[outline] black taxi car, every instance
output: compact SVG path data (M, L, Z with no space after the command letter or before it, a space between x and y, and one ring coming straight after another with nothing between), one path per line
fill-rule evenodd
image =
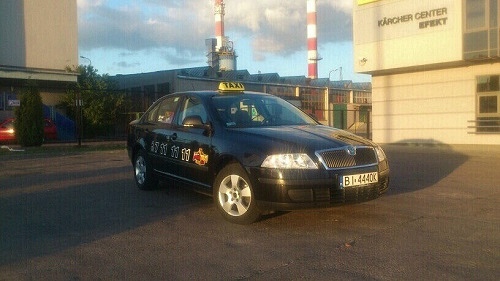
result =
M376 198L388 189L389 179L389 163L381 147L371 141L342 130L322 125L307 114L288 102L273 95L246 91L241 83L222 82L218 91L196 91L171 94L158 99L140 119L130 122L128 131L127 150L133 166L135 182L140 189L147 190L155 188L160 179L174 179L199 192L213 196L216 207L228 221L244 224L256 221L262 215L273 211L326 206L364 201Z

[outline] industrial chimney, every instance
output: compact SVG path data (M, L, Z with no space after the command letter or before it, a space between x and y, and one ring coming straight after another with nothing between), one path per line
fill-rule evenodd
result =
M307 0L307 34L308 56L308 77L311 79L318 79L318 61L322 59L318 56L317 43L317 25L316 0Z
M207 39L206 44L208 51L207 58L208 56L208 64L216 69L217 72L227 71L231 71L236 70L236 54L233 47L233 43L225 36L224 31L224 25L225 5L223 0L214 0L215 29L215 39Z
M224 36L224 24L225 6L223 2L223 0L215 0L215 4L214 8L215 14L215 34L217 42L216 47L216 51L218 51L222 48L223 44Z

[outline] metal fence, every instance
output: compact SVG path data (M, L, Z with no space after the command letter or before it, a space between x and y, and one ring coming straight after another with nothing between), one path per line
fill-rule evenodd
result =
M498 117L480 117L482 118L478 118L475 120L470 120L468 121L470 125L468 127L469 130L473 130L468 132L470 134L498 134L500 131L500 118Z
M336 109L332 110L324 111L324 116L328 117L323 123L329 126L345 130L357 135L370 139L372 138L372 113L371 109L362 109L348 110L350 109Z
M345 130L357 135L370 139L372 136L371 109L362 108L355 110L348 109L320 110L316 110L311 112L311 110L306 110L306 112L312 113L322 124L333 127ZM58 130L58 141L76 141L79 139L88 139L89 135L83 129L79 135L78 126L76 120L71 120L66 116L55 111L55 107L49 107L45 106L44 111L47 118L51 118L56 123ZM140 117L143 112L128 112L121 115L115 122L114 128L106 132L106 135L100 135L91 137L96 138L126 139L128 123Z

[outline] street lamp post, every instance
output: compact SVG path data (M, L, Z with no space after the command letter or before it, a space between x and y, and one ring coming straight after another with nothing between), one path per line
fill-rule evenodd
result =
M83 101L81 95L81 89L77 89L76 108L77 110L76 114L77 122L77 139L78 145L80 148L81 144L83 135ZM80 56L80 58L84 59L89 61L89 66L92 66L92 62L89 58L84 56Z
M82 108L81 89L77 89L76 95L76 99L75 103L76 107L76 112L75 116L77 120L77 141L78 147L81 147L83 127L83 123L82 120L83 116L82 112Z
M85 59L89 61L89 65L92 65L92 61L87 57L83 56L80 56L80 58Z
M332 70L329 72L329 82L331 78L331 74L336 71L339 71L339 77L341 82L343 79L342 71L342 67L339 67L339 68Z

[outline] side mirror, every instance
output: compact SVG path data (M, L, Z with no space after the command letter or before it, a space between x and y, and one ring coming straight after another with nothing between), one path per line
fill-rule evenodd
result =
M182 125L185 127L193 128L204 129L204 130L203 134L207 136L212 136L213 130L212 125L210 122L204 123L203 122L202 118L198 115L194 115L190 116L187 116L183 121Z
M190 115L192 116L188 116L183 120L182 124L184 127L203 128L205 127L201 117L198 115Z

